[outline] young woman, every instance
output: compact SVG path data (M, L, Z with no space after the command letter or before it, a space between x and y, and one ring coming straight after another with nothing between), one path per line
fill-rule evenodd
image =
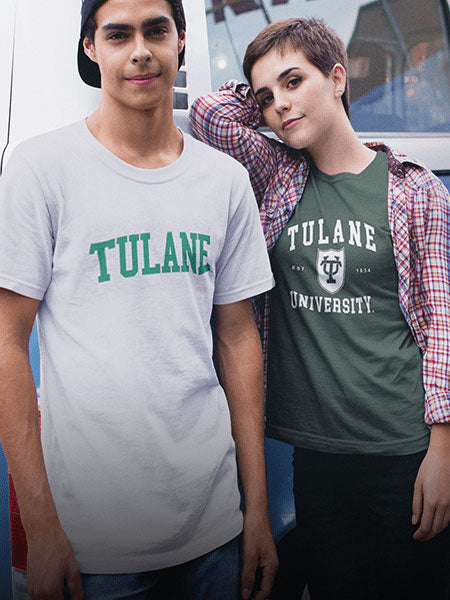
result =
M382 145L362 145L349 122L348 60L343 42L322 21L296 18L268 25L248 47L243 68L250 85L234 81L194 103L190 119L198 138L234 156L247 167L256 195L277 285L268 296L256 302L267 355L267 435L294 445L294 491L298 526L290 537L296 552L285 561L281 547L279 598L300 598L304 572L312 599L447 599L449 572L450 467L450 235L449 193L428 169ZM282 142L272 140L256 131L265 123Z

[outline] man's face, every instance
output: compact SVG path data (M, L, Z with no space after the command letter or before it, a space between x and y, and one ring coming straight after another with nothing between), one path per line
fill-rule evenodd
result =
M166 103L172 104L172 91L178 68L178 55L184 45L184 31L179 37L173 17L171 6L167 0L108 0L95 12L96 28L94 43L84 40L85 51L90 58L98 63L101 74L102 92L113 101L137 110L148 110Z

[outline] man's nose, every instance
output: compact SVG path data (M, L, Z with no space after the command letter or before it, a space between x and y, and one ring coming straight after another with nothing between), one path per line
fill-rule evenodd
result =
M150 47L149 41L141 34L137 34L134 41L134 46L131 57L131 61L136 64L142 62L149 62L152 57L152 53Z

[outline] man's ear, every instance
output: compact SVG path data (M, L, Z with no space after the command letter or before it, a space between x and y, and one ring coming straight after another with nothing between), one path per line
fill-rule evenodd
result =
M182 51L185 45L185 41L186 35L184 30L182 30L179 35L178 40L178 54Z
M338 97L342 96L346 88L347 74L345 69L341 63L336 63L332 69L330 75L331 79L332 79L335 90L335 95Z
M93 62L97 62L95 48L94 42L90 40L86 37L84 37L83 42L83 48L85 53Z

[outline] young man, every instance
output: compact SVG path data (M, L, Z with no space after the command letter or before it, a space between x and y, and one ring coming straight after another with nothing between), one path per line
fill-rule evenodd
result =
M262 376L260 344L248 298L272 287L272 279L255 203L246 172L239 164L179 131L173 123L172 89L184 51L185 25L181 0L84 0L78 69L85 82L102 87L102 103L90 118L24 143L13 154L2 182L0 204L0 395L2 404L1 439L12 472L28 542L28 589L33 600L62 598L64 585L72 600L106 598L152 598L159 585L163 598L182 598L233 600L239 596L239 535L243 527L242 597L250 597L257 566L262 568L262 583L255 599L267 598L277 564L268 521L262 434ZM34 386L27 355L28 338L37 313L42 365L41 395L42 443L40 438ZM222 387L213 367L210 316L215 304L217 361ZM237 454L246 507L243 525L236 469Z

